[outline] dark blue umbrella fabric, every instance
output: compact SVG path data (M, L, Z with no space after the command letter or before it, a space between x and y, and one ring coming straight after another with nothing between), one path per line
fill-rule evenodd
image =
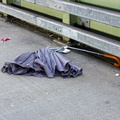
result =
M67 78L70 77L75 77L82 74L82 69L75 65L70 62L70 60L69 60L59 53L55 52L48 48L42 48L44 49L40 49L35 52L27 52L20 55L16 57L16 58L9 62L5 62L5 63L1 70L3 72L7 72L9 74L21 75L34 76L41 77L45 76L49 77L60 76Z

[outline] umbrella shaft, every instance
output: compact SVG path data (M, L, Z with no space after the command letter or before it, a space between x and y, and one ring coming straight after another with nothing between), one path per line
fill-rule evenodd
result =
M96 52L83 49L76 48L72 47L67 47L74 50L82 51L87 53L96 54L94 55L104 56L104 54Z

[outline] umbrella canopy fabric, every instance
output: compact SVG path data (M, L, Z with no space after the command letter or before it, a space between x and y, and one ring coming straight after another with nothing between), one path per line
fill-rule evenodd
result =
M66 78L71 77L75 77L82 74L82 68L80 68L77 66L71 63L70 60L69 60L59 53L55 52L48 48L42 48L44 49L40 49L35 52L27 52L20 55L15 58L11 61L9 62L5 62L5 63L1 70L3 72L7 72L9 74L21 75L34 76L41 77L46 76L48 77L61 76Z

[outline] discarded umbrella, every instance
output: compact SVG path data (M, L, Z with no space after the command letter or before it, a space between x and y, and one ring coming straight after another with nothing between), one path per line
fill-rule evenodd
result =
M40 49L35 52L30 52L24 53L20 55L11 61L5 63L1 70L3 72L7 72L8 74L23 75L34 76L41 77L45 76L49 77L60 76L67 78L71 77L75 77L82 74L82 69L75 65L70 62L70 60L69 60L59 53L56 52L48 48L42 48L44 49Z

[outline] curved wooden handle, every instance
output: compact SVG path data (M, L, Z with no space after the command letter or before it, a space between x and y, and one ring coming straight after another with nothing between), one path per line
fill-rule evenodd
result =
M110 55L104 54L104 57L110 58L116 60L118 62L113 64L115 65L113 66L120 67L120 59L118 57Z

